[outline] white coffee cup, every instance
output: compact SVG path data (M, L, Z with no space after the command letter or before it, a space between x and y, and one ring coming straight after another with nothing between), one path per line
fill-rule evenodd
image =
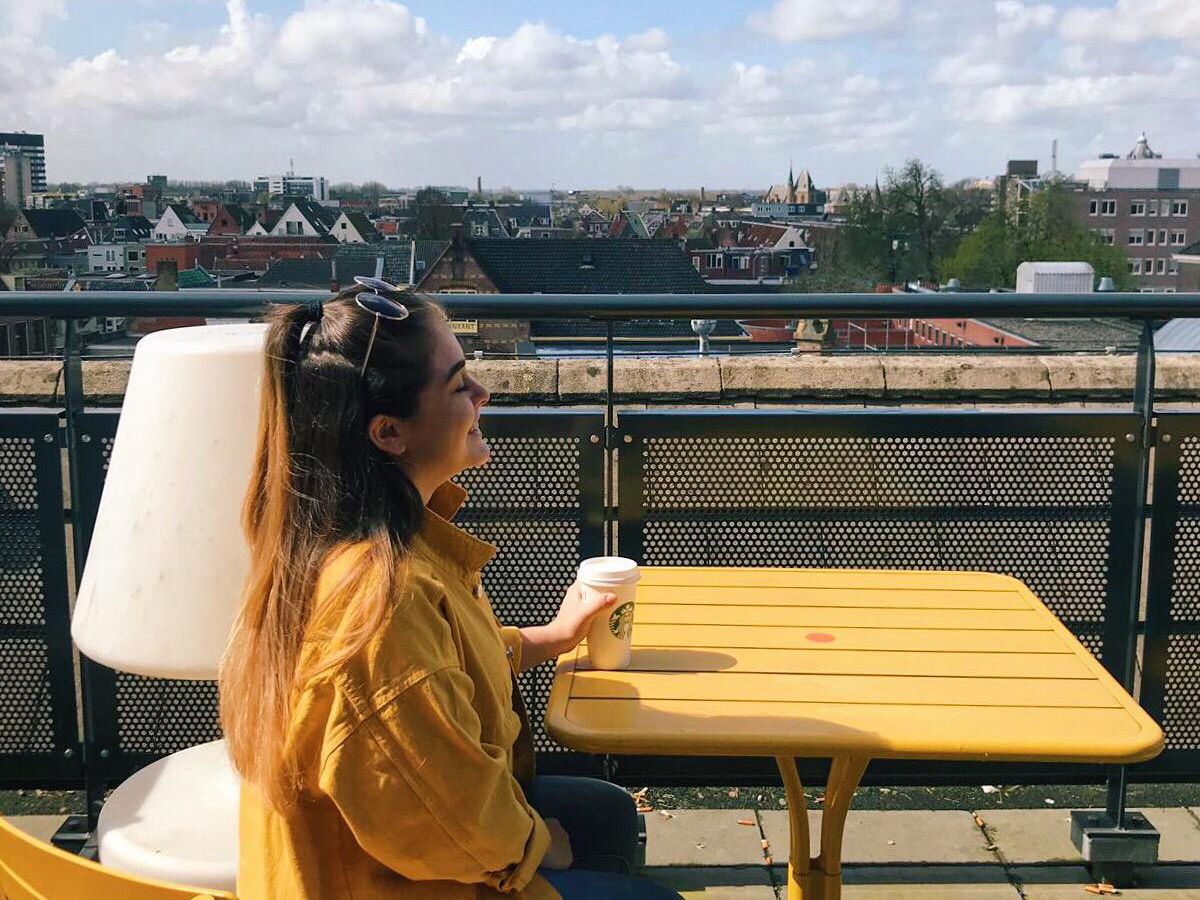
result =
M637 584L640 579L639 567L635 561L620 557L595 557L584 560L579 566L577 578L581 587L581 599L587 599L597 594L614 593L617 598L614 604L593 619L587 637L588 654L591 666L597 669L619 669L629 665L631 658L631 645Z

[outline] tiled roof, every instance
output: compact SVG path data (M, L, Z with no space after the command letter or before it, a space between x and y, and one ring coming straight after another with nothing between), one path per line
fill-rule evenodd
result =
M375 276L375 259L336 259L298 259L278 260L258 279L257 287L329 290L333 281L335 262L337 279L342 288L351 285L354 276Z
M1137 324L1121 319L1098 318L1067 320L1061 319L1047 320L1016 318L991 318L979 320L1008 332L1033 341L1044 347L1062 349L1102 351L1107 346L1129 349L1137 346L1140 330Z
M350 223L366 241L370 242L375 240L379 240L381 236L369 219L363 212L355 210L343 210L347 218Z
M224 208L232 218L236 221L243 232L252 227L256 221L255 215L251 212L239 204L235 203L224 203Z
M24 209L23 214L34 234L40 239L71 236L87 228L86 223L75 209Z
M537 240L483 239L471 241L469 246L478 263L501 292L512 293L706 293L708 286L693 267L689 258L674 241L618 241L551 238Z
M113 229L125 229L126 239L141 238L147 238L152 235L154 226L144 215L122 215L113 224Z
M313 202L305 200L298 200L293 203L298 210L314 227L317 231L323 234L328 232L340 214L338 210Z
M613 323L613 338L665 338L696 337L688 320L640 320L619 320ZM531 337L538 339L591 337L602 338L606 337L606 325L602 322L583 320L534 320L530 325ZM729 320L719 320L712 336L717 338L740 337L742 333L736 322Z
M415 261L417 271L414 277L410 278L410 267L413 261L412 241L388 241L370 244L347 243L339 246L335 255L338 260L360 261L371 266L371 272L355 274L374 274L376 261L379 256L384 256L384 279L400 285L417 282L449 244L445 241L417 240L416 245Z
M174 211L183 225L190 225L201 224L198 218L189 208L182 204L171 204L166 208Z
M188 269L178 272L176 282L178 288L198 288L215 286L216 280L211 276L201 267L197 266L196 268Z

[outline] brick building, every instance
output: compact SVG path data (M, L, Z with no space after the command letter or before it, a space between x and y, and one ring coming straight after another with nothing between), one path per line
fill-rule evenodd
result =
M1200 291L1200 268L1180 265L1173 257L1200 237L1200 159L1188 158L1166 159L1151 150L1143 133L1132 151L1123 158L1110 154L1084 163L1072 184L1076 217L1105 242L1121 248L1128 258L1130 271L1140 290L1158 292Z

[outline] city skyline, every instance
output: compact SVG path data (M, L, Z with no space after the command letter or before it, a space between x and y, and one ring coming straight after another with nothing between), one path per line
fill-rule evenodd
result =
M180 180L249 180L259 173L294 170L339 182L376 180L397 187L436 183L518 188L762 189L783 179L788 163L810 170L818 184L869 183L886 167L919 156L952 180L998 174L1007 158L1037 158L1049 169L1051 141L1059 140L1059 170L1069 173L1101 152L1125 153L1142 130L1167 157L1195 157L1200 150L1199 5L1186 0L1058 0L1054 3L848 0L836 6L811 0L763 0L699 9L679 1L589 9L574 3L530 10L527 3L470 1L397 3L390 0L198 0L188 3L48 0L35 6L0 0L0 128L45 133L48 181L139 181L152 171Z

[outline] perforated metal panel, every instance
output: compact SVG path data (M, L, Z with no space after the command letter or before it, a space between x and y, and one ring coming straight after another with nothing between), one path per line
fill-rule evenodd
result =
M572 583L580 559L602 553L602 506L603 450L590 436L602 434L602 416L565 413L513 413L501 411L488 414L483 425L494 455L487 467L466 472L458 479L471 495L458 520L466 530L497 546L497 555L484 571L485 588L502 623L524 627L544 623L555 615L567 587ZM567 752L545 734L543 720L553 674L553 663L546 663L521 675L521 690L528 706L536 749L543 754L561 754Z
M485 571L485 585L502 622L521 626L544 622L554 614L582 556L602 553L602 448L589 440L603 428L601 416L553 412L526 413L504 410L485 412L484 429L494 454L487 467L465 473L459 480L471 494L458 523L481 538L497 545L497 555ZM151 679L88 665L93 685L96 746L111 751L102 761L106 778L117 780L154 759L183 748L219 737L216 683ZM547 739L541 724L553 670L548 664L524 674L520 680L534 729L535 745L542 754L563 755L563 749ZM116 413L89 413L85 418L92 440L83 448L94 455L91 473L97 483L88 508L93 521L117 419Z
M1200 772L1200 416L1160 415L1157 428L1162 436L1155 449L1154 496L1147 600L1143 703L1162 725L1167 741L1162 766L1178 772Z
M67 609L63 502L58 418L54 412L0 411L0 781L72 779L80 776L74 675L66 629Z
M1122 527L1119 470L1128 474L1132 446L1123 437L1132 426L1127 416L1099 419L1067 415L929 414L683 414L625 413L620 426L635 442L624 448L620 474L621 552L635 554L645 565L697 565L912 568L999 571L1026 582L1098 657L1104 658L1109 611L1122 600L1113 560L1129 552L1113 534Z

